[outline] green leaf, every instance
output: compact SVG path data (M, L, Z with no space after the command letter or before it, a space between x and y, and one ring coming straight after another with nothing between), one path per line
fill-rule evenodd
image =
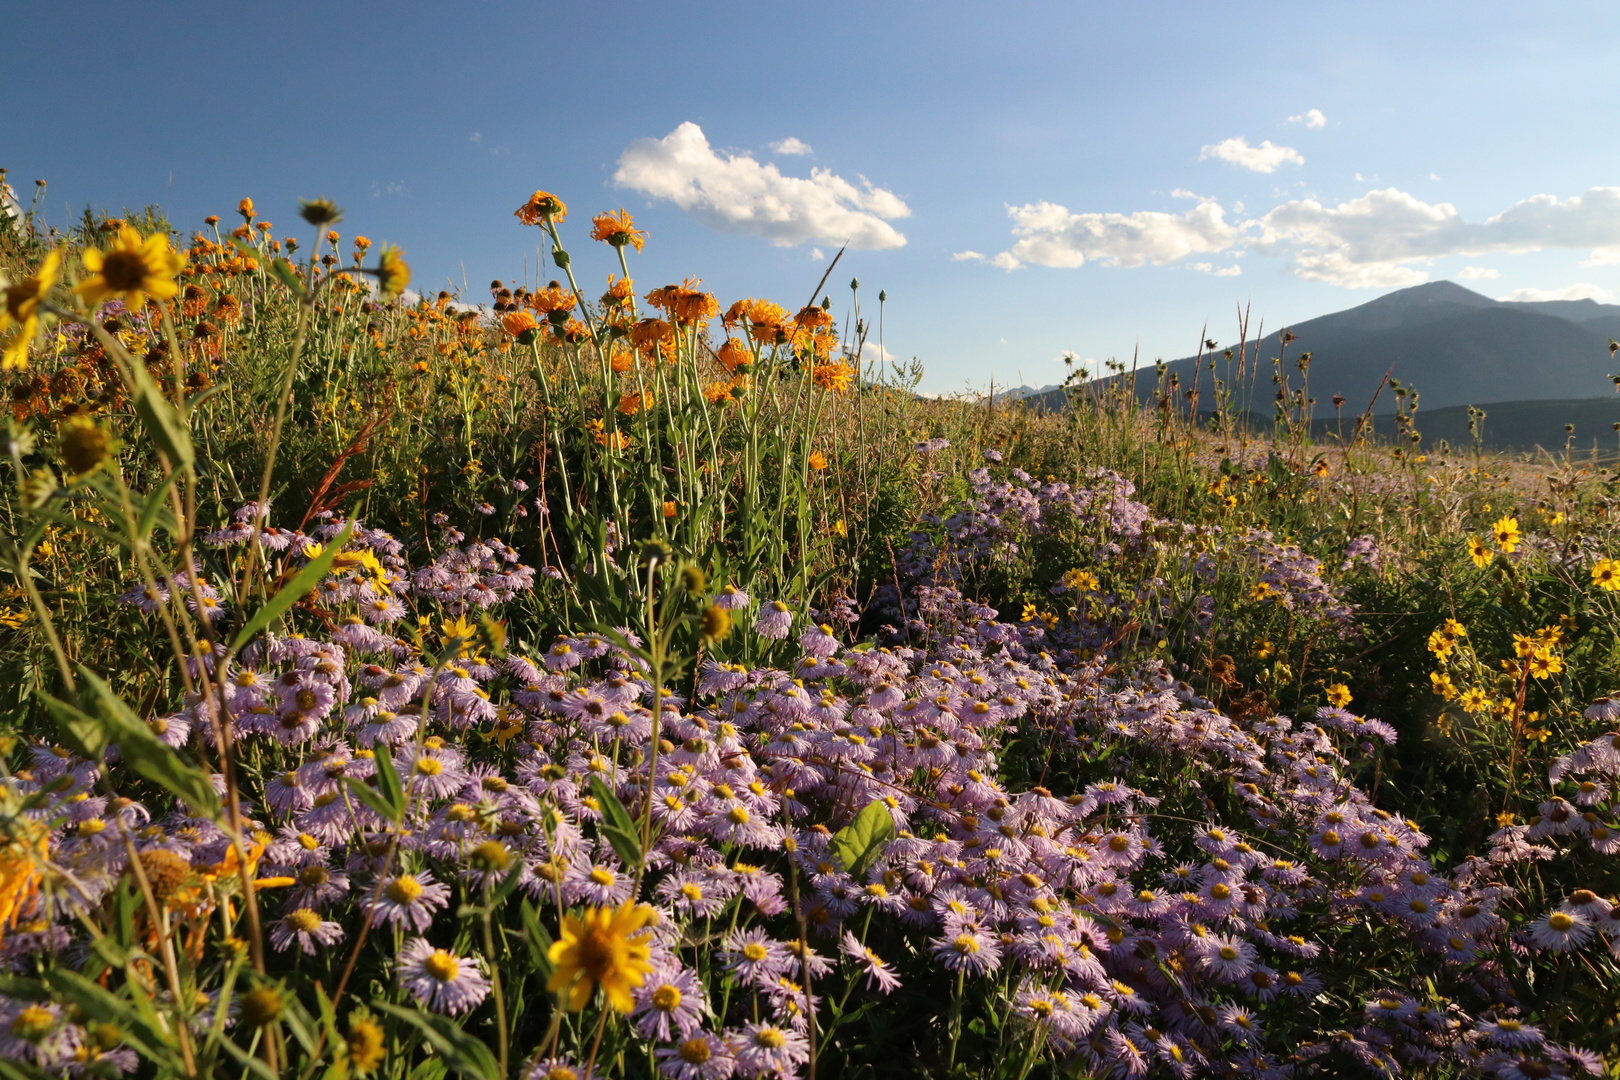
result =
M305 595L314 589L325 576L351 534L355 522L350 521L339 535L327 544L321 552L304 567L281 589L267 601L239 631L231 647L231 651L234 655L257 634L270 625Z
M389 820L398 823L402 821L406 804L404 788L390 753L386 748L379 745L376 750L375 760L378 783L377 790L387 804L395 809L388 816Z
M142 508L137 525L137 536L144 540L149 536L154 526L160 519L166 530L171 533L177 532L173 515L165 498L168 488L173 485L183 471L177 467L172 469L158 488L151 492Z
M626 868L641 866L642 854L639 829L631 816L609 786L598 775L592 774L589 784L590 793L597 799L604 817L598 824L598 831L604 834Z
M109 742L108 732L104 724L86 715L75 707L48 695L43 695L43 701L57 722L62 742L73 752L90 761L100 762Z
M881 853L885 845L895 834L895 827L888 807L880 800L875 800L864 808L849 825L835 833L829 847L848 872L859 877Z
M464 1031L447 1017L432 1015L377 999L372 1002L374 1008L396 1018L420 1031L424 1038L443 1059L447 1067L475 1080L498 1080L499 1066L488 1045Z
M354 796L385 820L396 821L396 811L377 790L371 787L362 777L346 777L347 781Z
M132 402L136 413L150 437L168 457L171 466L182 468L191 466L194 461L194 451L188 428L173 404L166 398L140 358L133 358L130 368L133 384Z
M278 257L271 262L270 271L274 277L297 296L301 301L306 295L304 284L291 265L286 259Z
M200 769L183 761L174 750L155 736L103 679L81 664L79 670L97 702L101 719L112 742L116 744L122 756L138 773L184 800L195 812L216 820L220 818L220 801L207 774ZM59 707L74 708L58 702ZM93 723L88 716L83 721Z
M549 958L549 951L553 942L551 936L539 919L538 910L528 898L524 898L521 907L521 916L524 938L530 952L533 965L540 976L548 980L554 967Z
M120 1028L130 1046L149 1061L163 1055L165 1051L175 1047L168 1033L149 1026L133 1005L75 971L57 967L45 973L45 980L59 996L80 1009L90 1017L100 1022L114 1023Z

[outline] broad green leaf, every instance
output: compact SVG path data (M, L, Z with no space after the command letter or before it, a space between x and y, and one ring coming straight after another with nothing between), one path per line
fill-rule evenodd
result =
M347 781L353 795L385 820L397 821L396 811L378 791L365 782L364 778L348 776Z
M425 1039L444 1060L447 1067L475 1080L497 1080L500 1068L488 1045L464 1031L453 1021L445 1017L423 1013L414 1009L397 1006L379 999L373 1002L373 1007L406 1023L420 1031Z
M220 818L220 801L207 774L182 760L174 750L155 736L143 721L139 719L105 681L83 665L78 665L80 673L98 704L98 711L112 742L116 744L122 756L138 773L184 800L195 812L216 820Z
M394 810L386 817L397 824L403 820L406 801L403 785L389 751L385 747L379 746L376 751L375 761L378 784L377 789L382 798Z
M553 940L548 932L540 921L537 909L529 899L524 898L521 907L521 917L525 940L528 947L533 965L540 977L549 979L553 966L549 958L549 953Z
M62 742L73 752L90 761L100 761L108 745L109 737L106 725L86 715L74 706L48 695L43 695L43 701L57 722Z
M847 871L858 878L881 853L885 845L895 834L895 827L888 807L880 800L875 800L863 809L849 825L835 833L829 847Z
M130 366L133 383L132 400L136 413L150 437L168 456L171 467L188 467L194 463L194 451L188 428L176 409L163 393L140 359L135 357Z
M296 574L288 583L266 602L239 631L231 647L231 653L236 654L257 634L269 626L306 594L313 590L325 576L351 534L354 524L351 520L336 538L327 543L322 551Z
M598 802L604 817L598 824L598 831L604 834L626 868L636 867L641 864L642 854L639 830L628 812L609 786L597 774L590 777L589 790Z

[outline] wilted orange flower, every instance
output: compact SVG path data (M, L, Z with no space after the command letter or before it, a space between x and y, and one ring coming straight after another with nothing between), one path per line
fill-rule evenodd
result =
M650 392L632 392L621 395L616 410L627 416L632 416L651 406L655 403L655 396Z
M633 296L633 282L630 278L618 279L610 273L608 290L603 294L601 302L607 306L619 306L628 305Z
M132 226L124 225L111 247L106 253L94 248L86 248L82 256L84 267L91 275L74 290L93 307L113 298L121 298L129 309L138 310L144 306L147 295L163 300L173 298L180 290L175 278L185 264L185 257L170 249L167 236L158 233L144 239Z
M839 361L813 364L812 376L817 385L824 389L841 393L848 389L855 373L851 366Z
M720 363L730 372L734 372L740 367L753 365L753 354L741 341L735 338L728 338L716 355Z
M590 339L590 335L586 326L578 320L570 318L563 326L559 327L553 324L553 333L556 338L565 343L575 345L582 344Z
M518 310L506 313L501 320L501 325L506 332L514 338L528 331L536 329L539 324L527 311Z
M524 300L525 305L538 314L545 315L553 311L572 311L578 304L578 296L562 288L558 282L553 281L543 290L529 294Z
M602 213L592 218L593 228L591 234L591 239L605 242L618 249L630 244L639 252L643 249L645 233L634 228L631 216L621 207L617 213Z
M718 311L718 305L713 295L697 289L702 279L687 278L681 285L670 285L651 291L646 298L649 304L667 314L678 324L692 324L714 317Z
M658 319L644 318L630 328L629 335L631 341L638 349L649 352L661 343L672 336L673 329L670 323Z
M820 450L816 450L811 452L808 459L808 463L811 468L817 470L823 470L827 468L828 464L827 460Z
M555 223L561 223L566 220L567 209L560 199L544 191L537 190L526 203L515 211L515 215L526 225L539 225L548 217Z
M611 370L618 374L623 374L629 371L635 363L635 357L626 349L614 352L610 361Z
M239 322L242 316L242 304L234 295L226 293L220 296L216 302L213 309L215 316L225 323L233 325Z
M811 305L801 309L794 321L797 328L812 331L834 326L834 319L829 312L816 305Z
M776 344L787 321L786 310L769 300L747 299L737 301L727 312L724 322L729 330L740 318L747 320L749 335L753 340L762 344Z

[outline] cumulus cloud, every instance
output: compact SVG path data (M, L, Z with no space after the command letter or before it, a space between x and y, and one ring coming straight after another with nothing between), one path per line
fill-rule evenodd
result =
M984 260L1008 270L1029 264L1071 269L1092 260L1112 267L1173 264L1193 256L1224 253L1235 258L1249 251L1284 259L1298 276L1350 288L1410 286L1429 280L1428 265L1437 258L1562 249L1589 249L1585 267L1620 264L1620 187L1598 187L1566 199L1544 194L1525 199L1482 221L1466 221L1451 203L1431 203L1392 187L1333 205L1307 198L1284 202L1263 215L1248 217L1239 203L1228 209L1208 198L1186 212L1076 213L1049 201L1009 207L1015 243L991 259L969 250L955 254L956 260ZM1500 277L1495 269L1468 265L1458 276L1473 281ZM1216 269L1214 262L1188 262L1190 268L1211 274L1237 275L1237 266Z
M871 250L900 248L907 238L887 222L909 216L910 209L900 197L858 176L859 186L825 169L812 169L809 178L784 176L774 164L762 164L749 155L716 153L697 123L684 122L663 139L644 138L632 142L620 156L613 182L649 197L668 200L717 231L759 236L783 248L813 240Z
M1130 214L1106 213L1073 213L1061 205L1045 201L1008 208L1016 241L1012 247L991 260L994 265L1011 270L1025 263L1061 268L1080 267L1088 258L1109 266L1137 267L1150 262L1157 265L1175 262L1189 255L1222 251L1238 239L1238 230L1225 221L1223 209L1214 201L1203 201L1183 214L1145 211Z
M1245 138L1241 136L1224 140L1218 143L1204 146L1201 151L1200 160L1215 158L1255 172L1270 174L1286 163L1304 165L1304 157L1293 148L1273 144L1267 139L1258 146L1250 146Z
M1595 284L1587 283L1579 283L1556 289L1521 288L1507 295L1495 298L1500 301L1517 302L1565 301L1584 299L1605 300L1611 295L1608 290Z
M1316 129L1324 127L1326 123L1325 115L1318 109L1312 108L1302 114L1288 117L1288 122L1293 123L1302 123L1306 128Z
M783 140L770 144L770 149L777 154L787 156L795 156L810 155L813 151L811 147L796 137L791 136Z
M862 362L867 363L893 362L897 359L893 351L886 349L876 342L869 340L863 343L859 357Z
M953 261L980 261L984 260L985 256L977 251L969 250L953 253L951 257Z
M1535 195L1482 222L1468 223L1450 203L1431 204L1393 188L1369 192L1365 196L1330 207L1309 199L1284 203L1258 220L1254 247L1265 253L1290 253L1300 276L1355 287L1414 284L1427 279L1427 274L1408 265L1444 256L1531 252L1551 248L1620 247L1620 188L1603 186L1562 201L1551 195Z
M1193 270L1219 277L1228 277L1239 276L1243 273L1241 266L1235 265L1217 268L1212 263L1206 262L1189 264Z

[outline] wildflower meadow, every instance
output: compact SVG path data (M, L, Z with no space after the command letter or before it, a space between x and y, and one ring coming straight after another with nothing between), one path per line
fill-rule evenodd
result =
M344 231L332 202L281 198L177 227L156 207L49 230L31 213L0 220L6 469L0 535L0 1076L332 1080L861 1077L1620 1076L1620 494L1612 457L1509 456L1424 440L1416 391L1399 385L1400 440L1375 441L1366 422L1322 428L1308 361L1209 342L1193 387L1147 370L1072 374L1061 410L918 395L919 366L871 360L889 298L831 267L794 298L736 298L635 279L645 236L622 209L588 218L540 190L511 200L550 258L549 281L492 281L487 295L415 294L400 251Z

